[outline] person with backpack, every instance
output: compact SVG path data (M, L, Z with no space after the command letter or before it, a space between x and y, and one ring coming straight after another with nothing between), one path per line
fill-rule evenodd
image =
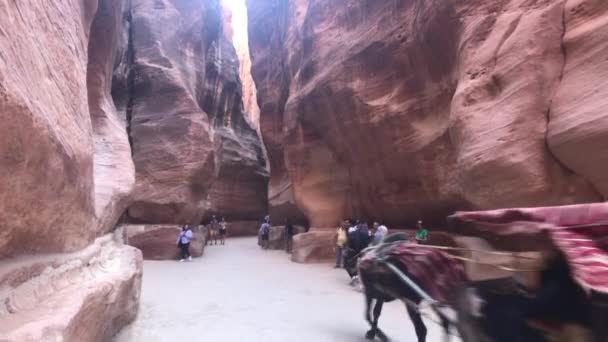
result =
M381 244L388 232L388 228L384 225L381 224L377 222L374 222L373 225L374 229L372 243L374 245Z
M270 224L267 219L261 226L259 232L261 236L261 245L262 249L268 249L269 247L269 240L270 228L271 228Z
M177 239L177 245L179 249L180 247L181 253L181 259L178 261L182 262L186 260L186 257L191 262L192 258L189 251L189 247L191 242L193 238L193 233L189 225L184 225Z

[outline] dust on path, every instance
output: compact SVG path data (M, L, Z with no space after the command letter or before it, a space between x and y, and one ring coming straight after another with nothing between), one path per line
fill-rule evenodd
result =
M140 313L136 321L117 336L114 342L172 342L176 341L269 342L317 342L366 341L363 335L369 327L363 316L364 308L363 295L348 286L348 276L344 270L332 268L329 264L304 265L291 262L284 251L260 251L254 238L228 239L225 246L208 246L203 257L194 261L181 263L170 261L145 261ZM399 302L393 302L385 305L380 321L380 326L393 341L416 341L415 333L403 304ZM429 332L427 342L442 341L443 334L437 325L427 321Z

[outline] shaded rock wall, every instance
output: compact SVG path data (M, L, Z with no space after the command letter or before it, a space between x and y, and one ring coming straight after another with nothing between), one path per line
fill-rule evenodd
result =
M264 158L257 133L246 120L243 110L238 64L235 51L222 28L222 13L219 1L188 0L172 1L133 0L131 33L132 45L132 95L129 111L132 146L137 179L134 194L134 203L129 208L129 215L134 221L159 223L178 222L197 223L211 212L233 219L252 219L261 217L266 211L266 193L267 175Z
M448 213L458 209L565 204L601 200L605 195L602 187L605 174L597 163L603 157L587 158L583 152L602 145L602 81L607 45L600 43L606 20L606 5L600 1L505 0L501 1L391 1L248 0L249 32L253 76L256 83L261 111L260 124L271 164L270 209L294 205L317 227L332 227L344 216L379 218L392 225L411 222L420 217L429 220L443 221Z

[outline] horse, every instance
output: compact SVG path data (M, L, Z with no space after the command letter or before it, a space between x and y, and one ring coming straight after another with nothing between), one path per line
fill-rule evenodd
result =
M420 251L427 260L434 260L439 263L443 262L450 265L442 272L426 271L426 284L432 282L445 283L447 279L439 278L452 275L456 280L454 286L458 285L465 279L463 267L443 251L420 247L406 242L407 238L406 234L394 234L386 237L382 244L364 250L358 263L358 274L363 285L366 304L365 311L365 317L371 328L366 332L365 337L371 340L378 336L383 342L389 340L386 334L380 329L378 324L384 303L399 299L405 303L407 311L416 331L418 342L426 342L427 329L418 308L419 304L424 300L430 301L433 309L439 318L444 331L444 340L449 342L450 328L454 325L440 307L439 303L418 286L423 283L420 278L421 268L417 268L415 273L411 271L408 266L398 262L394 257L388 256L385 262L377 257L397 244L403 245L407 244L406 249L411 251L416 250ZM435 292L439 293L439 288L434 288ZM370 313L373 305L373 317Z
M464 342L541 342L550 340L541 331L555 326L582 327L574 341L588 341L585 335L590 329L590 303L582 288L574 281L567 261L563 255L558 252L548 259L545 268L541 273L541 281L534 296L523 296L513 278L507 278L473 282L469 281L463 273L453 277L445 277L445 272L458 265L453 257L437 249L413 245L398 245L396 251L383 252L374 248L364 251L359 264L359 274L365 290L366 308L365 316L371 327L365 336L370 340L377 336L384 341L388 340L385 333L379 329L378 322L384 303L399 299L406 302L408 313L414 325L419 342L425 342L427 331L419 312L415 309L423 299L430 301L441 322L444 332L445 340L449 340L450 327L455 326ZM442 295L432 288L437 284L447 285L444 290L449 296L443 296L441 303L455 310L459 319L452 323L442 312L434 299L425 292ZM435 260L431 272L423 272L421 265L429 265L430 260ZM448 263L450 258L453 262L449 268L437 269L436 265ZM399 253L413 253L416 257L410 259ZM416 249L427 249L424 253L417 255ZM369 315L374 300L373 318ZM443 260L438 264L436 260Z

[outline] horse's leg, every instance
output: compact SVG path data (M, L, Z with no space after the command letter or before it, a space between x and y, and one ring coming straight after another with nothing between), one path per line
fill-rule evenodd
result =
M444 342L449 342L450 340L450 320L442 313L438 311L440 310L436 310L437 313L440 319L442 326L444 330Z
M410 317L412 322L414 325L418 340L418 342L426 342L426 340L427 330L423 321L418 311L410 306L411 305L406 305L408 313Z
M368 293L366 291L365 296L366 301L365 312L365 318L370 325L371 329L366 332L365 337L368 339L372 340L375 338L375 334L374 325L371 315L371 308L373 300L372 296Z
M374 314L373 321L373 326L372 328L375 332L378 337L383 341L388 341L388 337L380 330L378 326L379 318L381 314L384 302L384 301L377 299L376 302L374 309L373 316Z

